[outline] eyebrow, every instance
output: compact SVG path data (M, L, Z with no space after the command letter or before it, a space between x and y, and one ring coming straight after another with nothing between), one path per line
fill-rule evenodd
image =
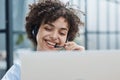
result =
M46 23L52 27L54 27L56 26L51 23ZM68 31L68 29L66 28L62 28L60 29Z

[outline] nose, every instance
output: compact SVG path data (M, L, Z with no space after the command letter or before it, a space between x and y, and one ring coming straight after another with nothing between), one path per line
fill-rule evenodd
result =
M52 32L52 34L50 36L52 40L57 40L59 35L58 36L58 32L56 31Z

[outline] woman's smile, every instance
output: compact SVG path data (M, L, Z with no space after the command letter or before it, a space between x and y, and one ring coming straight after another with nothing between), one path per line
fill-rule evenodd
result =
M54 47L56 43L46 40L47 41L45 41L48 47L53 48L54 48Z

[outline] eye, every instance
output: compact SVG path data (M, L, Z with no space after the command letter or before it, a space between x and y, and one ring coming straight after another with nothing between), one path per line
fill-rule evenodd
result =
M63 36L67 34L61 33L59 34Z
M67 33L63 31L59 33L61 34L59 35L65 36Z
M52 31L52 28L48 26L46 26L43 28L47 31Z

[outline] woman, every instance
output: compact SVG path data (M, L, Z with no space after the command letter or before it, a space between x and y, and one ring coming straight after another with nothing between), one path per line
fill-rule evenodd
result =
M26 18L26 31L28 35L28 37L33 43L37 51L41 51L48 50L46 51L53 50L62 50L60 49L69 50L77 50L81 51L84 50L84 47L78 45L74 42L72 41L75 39L76 35L77 34L79 30L79 26L83 25L82 24L82 23L78 16L74 13L74 9L67 8L63 3L57 0L58 1L45 0L47 1L41 2L40 2L30 5L30 11L27 17ZM20 80L20 63L15 63L5 75L2 80Z

